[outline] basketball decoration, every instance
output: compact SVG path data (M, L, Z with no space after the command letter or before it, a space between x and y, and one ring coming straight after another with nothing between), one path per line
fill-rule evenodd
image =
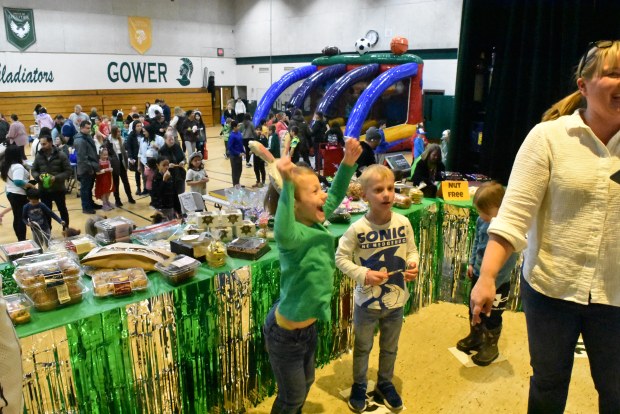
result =
M397 55L401 55L405 53L408 49L408 40L403 37L397 36L392 39L390 44L390 48L393 54Z

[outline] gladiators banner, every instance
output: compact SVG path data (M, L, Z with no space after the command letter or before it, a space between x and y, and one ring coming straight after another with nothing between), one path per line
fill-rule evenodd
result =
M131 45L138 53L143 54L152 46L152 37L151 22L150 18L140 17L128 17L128 31Z
M21 51L24 51L36 42L34 14L32 9L21 9L4 7L4 18L6 34L8 42L16 47Z

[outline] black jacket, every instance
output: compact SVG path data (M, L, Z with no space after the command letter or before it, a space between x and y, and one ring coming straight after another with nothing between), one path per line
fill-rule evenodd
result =
M33 178L38 182L40 175L46 173L54 176L55 180L50 188L46 189L41 185L39 190L52 192L61 191L65 192L65 182L73 173L73 171L68 158L66 154L54 147L49 158L40 150L35 156L31 171Z
M417 186L423 182L427 185L422 190L425 197L436 197L437 187L435 186L435 182L444 180L443 179L441 172L446 170L444 164L439 160L437 166L434 177L432 177L426 160L420 159L417 164L413 176L413 184Z
M140 137L133 130L129 135L126 141L125 145L127 153L129 159L138 160L138 156L140 143Z

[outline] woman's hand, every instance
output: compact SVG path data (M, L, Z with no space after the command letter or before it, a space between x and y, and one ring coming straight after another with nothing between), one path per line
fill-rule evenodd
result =
M480 313L490 316L492 306L495 299L496 291L494 278L488 277L480 277L472 290L470 304L472 311L472 325L475 325L481 322Z
M342 163L349 166L353 166L361 154L362 152L362 148L358 140L354 138L349 137L345 144L345 152L344 157Z

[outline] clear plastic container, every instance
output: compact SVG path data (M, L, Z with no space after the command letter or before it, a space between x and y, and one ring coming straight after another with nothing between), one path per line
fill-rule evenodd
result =
M89 235L78 235L62 240L52 240L50 243L49 251L57 252L64 251L70 251L75 253L78 258L82 258L98 245L94 237Z
M134 226L134 222L123 217L116 217L109 219L101 220L95 223L95 227L97 228L97 235L101 234L104 241L124 241L125 238L127 242L133 230Z
M35 308L39 311L50 311L62 306L66 306L81 302L84 294L89 290L82 283L80 277L71 279L65 279L59 284L51 286L44 283L40 284L32 285L22 288L25 293L32 301Z
M128 295L136 291L146 290L149 285L149 281L143 269L135 268L129 269L115 270L108 272L103 272L92 275L93 291L93 295L96 297L121 296Z
M7 244L0 246L0 251L1 249L6 261L11 262L22 257L30 255L38 254L42 253L41 247L35 242L31 240L27 240L18 242Z
M16 260L15 265L16 267L13 276L18 285L24 290L32 286L41 285L52 287L63 283L63 281L79 279L83 273L81 268L75 259L74 254L69 252L62 253L50 253L26 257Z
M7 304L7 308L10 318L15 325L28 323L31 319L31 315L30 310L33 306L33 302L25 295L20 293L12 294L13 295L3 296Z
M191 257L181 254L176 256L170 261L155 263L155 269L162 273L171 284L176 285L194 277L196 270L200 265L199 261Z

